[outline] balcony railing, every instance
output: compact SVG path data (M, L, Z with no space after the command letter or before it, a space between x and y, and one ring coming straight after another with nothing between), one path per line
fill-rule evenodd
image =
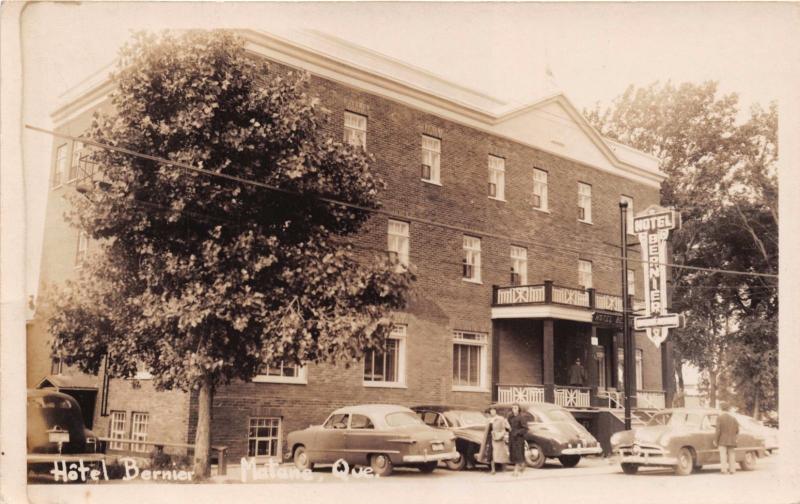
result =
M544 386L522 385L518 385L498 384L497 391L498 402L503 403L545 403L545 390Z
M568 408L573 407L591 407L591 388L585 387L568 387L556 386L554 391L555 403L560 406Z
M556 285L548 280L541 284L518 286L494 286L493 291L493 306L499 307L504 306L545 304L557 304L610 312L623 313L623 300L621 296L597 292L593 289L580 289ZM638 301L634 301L633 305L634 311L640 309L643 305Z
M609 389L589 387L533 384L497 384L496 388L497 392L497 401L501 403L553 403L566 408L583 408L596 407L614 409L624 409L624 393L615 389ZM665 392L656 390L639 390L632 406L637 409L650 410L659 410L665 408Z
M665 409L665 394L663 391L637 390L637 405L639 408L656 409Z

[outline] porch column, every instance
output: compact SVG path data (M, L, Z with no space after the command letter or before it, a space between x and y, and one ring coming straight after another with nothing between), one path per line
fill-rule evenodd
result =
M661 343L662 387L665 393L665 403L666 407L671 407L676 389L673 353L673 343L670 338Z
M612 363L611 374L611 386L619 389L620 385L620 381L623 377L619 376L618 370L619 370L619 361L618 357L620 348L622 348L622 331L615 331L612 338L611 363Z
M597 367L596 356L596 346L591 343L597 338L597 328L593 323L589 332L590 339L589 346L589 351L585 361L586 362L588 381L587 386L595 389L598 385Z
M554 384L554 319L543 319L543 350L542 354L543 364L543 382L545 389L545 401L551 403L555 403Z
M502 323L498 321L494 321L493 325L491 350L492 354L491 363L491 397L493 402L498 401L498 395L497 386L499 382L500 348L500 339L503 332L502 327Z

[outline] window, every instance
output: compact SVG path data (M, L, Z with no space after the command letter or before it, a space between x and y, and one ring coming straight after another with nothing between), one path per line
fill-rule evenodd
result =
M580 260L578 261L579 271L579 284L582 288L587 289L592 288L592 261Z
M131 419L131 439L138 441L146 441L147 437L147 432L149 417L149 413L133 412ZM142 452L148 451L148 445L142 444L132 444L131 451Z
M249 419L248 442L248 457L276 457L280 452L280 418L265 417Z
M512 265L511 268L511 285L527 285L527 249L515 246L511 246L510 252Z
M83 142L75 142L73 145L73 149L72 162L69 168L68 182L74 181L77 177L81 158L83 154L84 146Z
M636 293L635 270L631 269L627 269L628 294L634 296L637 294Z
M68 158L67 157L67 152L68 148L67 143L58 147L56 153L56 158L52 175L52 187L56 187L60 186L62 182L62 177L66 176Z
M365 149L366 147L367 121L367 117L363 115L345 111L344 116L344 139L346 143L355 146L359 146Z
M505 160L500 157L489 155L488 158L488 193L489 197L500 200L504 200L504 186L505 164Z
M369 349L365 352L364 369L364 386L404 386L405 380L405 344L407 327L403 325L395 325L387 338L384 353L376 349Z
M122 411L111 411L110 428L110 437L113 439L124 439L126 430L125 428L126 412ZM123 450L125 444L117 441L111 441L108 447L113 450Z
M80 231L78 235L77 247L76 258L75 262L76 266L80 266L84 263L88 250L88 234L84 231Z
M636 382L636 386L638 390L643 389L643 349L635 349L635 362Z
M63 361L59 358L57 357L53 357L51 361L51 374L61 374L63 370Z
M405 222L393 220L388 220L388 251L391 259L401 266L408 267L409 263L409 224Z
M583 222L592 223L592 189L591 185L579 182L578 185L578 219Z
M621 202L627 202L626 222L627 234L634 234L634 226L633 222L634 218L634 201L632 197L622 195L624 196L619 197Z
M323 426L324 428L331 429L346 429L349 419L349 415L345 413L338 414L334 414L330 416Z
M453 357L453 385L455 390L479 390L483 391L486 387L486 381L485 374L487 366L487 344L488 336L483 333L477 333L457 331L454 334Z
M534 168L533 173L533 204L535 208L545 211L548 211L548 172L540 169Z
M422 167L421 178L426 181L438 184L440 183L440 169L441 147L441 140L427 135L422 135Z
M353 414L351 418L351 422L350 429L374 429L374 425L370 419L370 418L364 415L357 414Z
M463 241L464 256L463 265L463 271L462 275L464 280L480 283L481 279L481 239L469 236L464 236Z
M282 383L294 383L303 384L307 383L307 368L304 366L299 366L282 362L280 364L271 366L263 366L259 375L253 378L253 382Z

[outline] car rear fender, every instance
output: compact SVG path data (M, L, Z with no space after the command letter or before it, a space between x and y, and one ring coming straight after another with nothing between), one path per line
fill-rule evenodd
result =
M526 441L538 444L544 452L546 457L551 457L558 456L561 451L561 444L551 438L545 437L539 435L528 433L525 437Z

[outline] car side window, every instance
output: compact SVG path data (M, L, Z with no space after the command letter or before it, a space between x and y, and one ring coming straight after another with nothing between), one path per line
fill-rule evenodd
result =
M442 414L438 414L436 420L436 427L441 428L446 428L448 427L447 422Z
M703 420L701 428L704 430L713 430L716 428L717 420L717 415L707 415Z
M324 428L331 429L346 429L349 415L347 414L333 414L324 425Z
M438 414L435 412L425 412L422 418L423 422L427 425L434 427L437 426L437 422Z
M367 416L357 414L353 414L351 420L351 429L374 429L374 426L372 422Z

